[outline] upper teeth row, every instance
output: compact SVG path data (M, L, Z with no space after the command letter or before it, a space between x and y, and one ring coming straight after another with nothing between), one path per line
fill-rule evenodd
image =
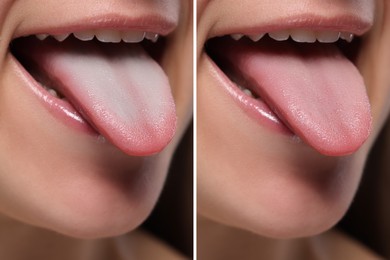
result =
M295 42L306 43L313 43L316 41L324 43L330 43L337 42L340 38L349 42L353 40L354 35L352 33L346 32L322 31L313 31L301 29L296 29L292 30L285 30L272 32L268 33L269 37L275 40L279 41L283 41L287 40L291 37ZM254 41L259 41L266 33L261 33L259 34L246 35L242 34L232 34L231 37L236 40L240 39L244 36L248 37Z
M134 31L127 32L123 31L105 30L89 30L85 31L74 32L73 35L78 39L84 41L88 41L93 40L96 36L96 39L102 42L109 43L118 43L122 41L129 43L135 43L143 41L145 38L154 42L158 41L159 36L157 33ZM37 34L36 37L41 40L43 40L50 36L61 42L70 36L71 32L66 34L53 35L45 34Z

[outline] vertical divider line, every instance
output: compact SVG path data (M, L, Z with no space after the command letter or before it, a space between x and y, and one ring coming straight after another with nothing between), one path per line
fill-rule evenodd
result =
M197 59L196 61L197 53L196 47L197 45L197 0L193 0L193 259L197 260Z

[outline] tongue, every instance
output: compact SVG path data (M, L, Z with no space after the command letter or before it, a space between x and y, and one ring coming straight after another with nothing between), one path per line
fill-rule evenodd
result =
M368 137L371 129L371 115L369 102L361 75L353 64L341 54L336 46L329 44L294 44L290 42L277 43L273 41L269 41L256 45L247 43L239 44L235 43L222 50L227 60L239 74L252 84L255 92L269 105L286 125L303 140L321 153L334 156L347 155L357 150Z
M98 132L115 145L128 154L139 156L153 154L162 150L170 141L175 133L176 121L175 107L167 78L159 65L145 53L143 49L138 45L133 44L129 47L121 44L110 44L102 46L92 42L67 41L57 45L48 40L38 43L32 43L27 55L54 83L57 88Z

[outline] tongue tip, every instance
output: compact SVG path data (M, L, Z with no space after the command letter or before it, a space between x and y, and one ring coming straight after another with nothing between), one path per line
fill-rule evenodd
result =
M359 150L361 147L369 137L371 133L372 121L370 116L365 123L361 124L359 128L351 129L348 131L340 132L337 137L334 134L329 136L325 139L317 138L303 138L305 141L307 143L320 153L327 156L347 156L352 154Z
M159 153L170 143L171 139L167 141L150 145L144 145L141 147L137 147L124 145L122 146L118 146L123 152L130 156L138 156L136 157L145 156L151 156Z
M336 157L347 156L352 154L359 150L360 147L364 144L365 140L363 142L353 143L348 144L344 145L338 145L327 147L314 147L318 152L324 155L329 156Z
M168 135L170 136L165 136L159 139L153 140L154 141L142 142L136 143L132 141L124 141L112 140L112 138L106 138L112 143L125 153L130 156L149 156L154 155L160 152L170 143L173 138L173 135Z
M172 118L159 127L152 128L146 129L142 129L142 131L138 131L135 129L127 131L125 133L114 130L106 133L102 132L106 139L125 153L130 156L151 156L156 154L164 150L166 146L170 143L174 136L176 132L176 117L172 117Z

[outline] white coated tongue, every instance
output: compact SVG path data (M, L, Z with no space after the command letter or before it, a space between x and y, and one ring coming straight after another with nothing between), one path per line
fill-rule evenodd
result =
M308 144L318 151L327 155L338 156L350 154L358 149L369 136L371 128L371 116L370 105L362 77L354 65L344 56L340 52L336 46L329 44L294 44L290 42L277 43L273 41L265 41L256 45L248 42L225 44L224 47L218 48L221 58L227 60L241 76L252 83L255 91L279 116L290 128Z
M122 44L108 44L100 45L95 42L83 42L72 40L57 44L47 40L46 41L32 44L32 49L26 55L33 59L34 63L52 80L54 84L93 127L107 139L127 154L137 156L150 155L160 151L169 143L175 133L176 125L176 111L168 80L160 66L137 44L126 45Z

